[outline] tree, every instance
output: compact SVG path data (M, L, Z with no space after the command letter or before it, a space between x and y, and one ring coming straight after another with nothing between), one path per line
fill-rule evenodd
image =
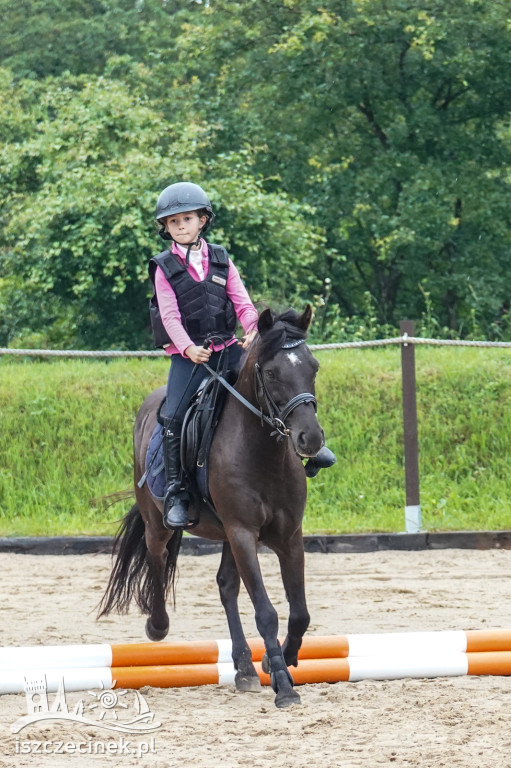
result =
M511 216L508 204L510 164L507 71L510 48L506 5L475 0L425 0L418 5L404 0L211 0L207 4L182 0L75 0L56 10L60 57L55 56L47 2L22 0L22 8L0 0L10 40L3 59L16 69L1 85L4 110L0 171L8 193L2 203L3 261L8 268L0 292L5 296L27 250L61 276L45 284L48 317L66 313L77 302L93 328L110 327L102 313L113 295L121 320L110 332L141 334L133 325L132 305L145 300L144 262L155 243L149 222L157 190L176 178L192 178L210 189L220 215L215 236L231 247L251 289L260 300L287 303L329 295L325 332L331 317L376 314L380 323L396 324L402 316L421 317L426 307L451 333L511 334L506 321L510 300L506 277ZM44 210L41 230L25 218L35 204ZM67 274L68 251L86 267ZM30 304L16 309L18 324L30 315ZM25 28L40 31L27 51Z
M68 0L64 3L54 0L0 0L0 25L2 41L0 63L14 72L17 78L28 77L42 79L51 76L55 77L67 71L73 74L102 74L110 57L128 55L141 62L146 61L154 48L158 49L162 41L161 31L165 30L165 45L172 45L173 18L184 3L156 0Z
M0 180L7 193L0 206L1 228L0 257L4 282L0 285L3 307L3 343L43 330L42 340L88 347L149 345L147 303L149 288L146 263L158 250L158 239L152 217L158 193L176 178L202 182L213 199L220 227L213 235L230 247L256 298L265 299L274 292L283 297L296 295L296 279L290 276L297 255L303 266L297 271L303 281L315 279L305 268L312 259L312 248L319 235L305 221L297 235L294 229L301 210L283 194L264 194L261 183L249 170L251 156L235 154L220 156L206 164L201 158L211 138L211 130L188 116L176 113L172 124L141 90L108 78L65 75L36 84L32 81L17 81L4 70L1 89L5 119L0 155ZM132 79L145 79L139 65L123 60L123 67L139 71ZM112 67L119 67L119 59L112 61Z
M458 331L476 307L489 323L498 319L510 296L504 279L511 219L505 201L508 194L509 145L502 138L502 124L508 119L507 68L510 47L506 6L469 0L427 0L418 6L401 0L315 1L283 2L259 1L246 3L216 2L181 34L177 47L183 61L190 61L187 72L197 77L197 109L220 125L217 149L247 142L260 149L254 168L290 194L317 209L316 222L324 228L328 245L316 271L332 280L332 293L347 314L360 311L364 293L371 293L382 322L395 322L403 314L420 315L422 296L418 286L426 287L443 322ZM202 41L200 64L191 54Z

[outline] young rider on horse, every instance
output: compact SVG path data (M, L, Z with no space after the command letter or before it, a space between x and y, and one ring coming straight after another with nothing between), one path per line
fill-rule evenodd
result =
M163 523L169 529L186 527L188 523L189 490L185 486L181 470L180 452L181 428L189 402L204 377L199 365L206 362L216 371L220 358L220 352L226 347L229 368L237 371L243 348L247 348L256 334L258 315L241 280L239 273L223 247L209 244L201 237L213 223L214 215L209 198L200 186L187 182L179 182L166 187L157 199L156 218L161 227L159 232L162 239L173 240L171 248L150 260L149 271L155 291L151 309L156 346L162 346L172 359L168 380L163 444L166 488L163 507ZM308 476L314 476L321 466L330 466L336 458L327 448L323 448L315 459L310 459L306 467ZM238 319L246 334L241 345L233 335ZM208 349L202 345L211 336L212 342Z

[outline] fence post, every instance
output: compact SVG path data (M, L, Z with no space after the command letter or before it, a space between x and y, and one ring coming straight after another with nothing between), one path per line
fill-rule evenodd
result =
M406 499L405 512L405 529L407 533L418 533L421 529L421 514L419 484L418 449L418 438L416 394L415 357L413 344L401 343L402 385L405 480ZM414 323L408 320L400 321L401 336L414 336Z

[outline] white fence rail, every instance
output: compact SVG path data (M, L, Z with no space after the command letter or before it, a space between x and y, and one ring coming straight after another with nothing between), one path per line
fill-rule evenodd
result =
M310 344L309 348L313 351L344 349L359 349L375 347L392 346L407 344L419 345L494 348L511 348L511 342L499 342L456 340L447 340L416 337L404 334L398 337L376 340L318 344ZM98 351L76 350L27 349L11 348L0 348L0 355L44 357L95 358L125 358L164 357L166 353L162 350L140 350L136 351L122 350L104 350Z

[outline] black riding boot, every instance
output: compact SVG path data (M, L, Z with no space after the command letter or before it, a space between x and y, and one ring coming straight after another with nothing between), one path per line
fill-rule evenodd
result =
M322 468L330 468L336 461L336 455L324 445L323 447L316 456L308 460L305 465L305 470L307 477L315 477Z
M165 471L166 489L163 506L163 524L167 529L185 528L189 522L187 513L190 499L189 494L182 480L181 463L180 459L181 425L175 421L165 419L163 447Z

